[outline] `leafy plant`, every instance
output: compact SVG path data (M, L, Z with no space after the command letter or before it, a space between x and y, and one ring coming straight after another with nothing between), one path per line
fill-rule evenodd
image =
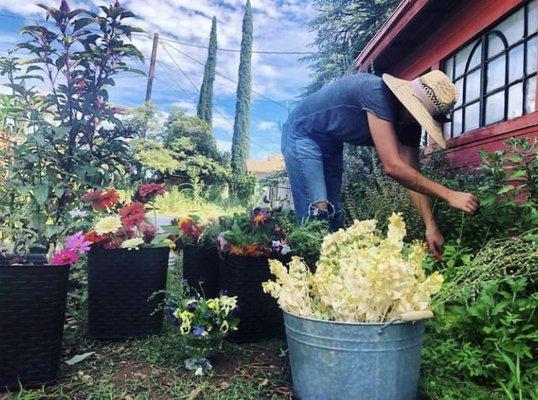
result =
M24 227L28 235L43 245L55 242L74 226L69 211L76 208L80 195L89 188L108 187L128 179L131 163L126 138L132 137L132 132L124 130L115 110L109 103L108 86L114 85L114 76L125 71L144 74L126 63L130 60L142 61L143 57L139 50L128 42L132 33L141 31L125 23L127 19L134 17L133 13L116 4L100 7L100 14L85 9L71 9L67 1L62 0L59 9L40 4L53 25L31 25L23 28L21 33L29 39L16 47L29 53L30 59L3 69L10 82L9 86L17 103L26 106L21 120L26 124L24 139L10 147L9 152L0 149L6 163L2 165L3 180L0 185L2 203L8 224L4 228L6 236L14 236L17 230ZM29 84L36 79L47 83L49 91L43 94Z

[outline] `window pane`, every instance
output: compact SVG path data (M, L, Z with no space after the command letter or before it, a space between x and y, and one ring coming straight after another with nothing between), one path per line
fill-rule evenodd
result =
M472 58L469 65L469 69L471 69L474 67L478 66L481 62L481 56L482 46L480 43L475 50L472 55Z
M479 103L477 102L473 104L465 107L465 127L464 131L466 132L475 129L479 127Z
M457 77L461 75L465 70L465 66L467 62L471 52L472 48L476 42L476 41L472 43L471 43L458 52L455 56L455 76Z
M487 90L488 92L505 84L505 59L507 58L503 55L489 62L488 61L487 74Z
M510 45L523 38L524 34L524 7L521 7L520 9L505 20L492 29L493 30L502 32L505 37Z
M535 71L536 71L538 64L538 37L534 37L532 40L528 41L527 46L527 60L526 73L529 74Z
M457 87L458 93L458 100L456 104L455 103L455 107L457 107L462 104L463 98L463 78L461 78L454 82L456 87Z
M462 132L462 111L461 109L456 111L453 114L453 120L452 122L454 127L453 128L453 137L455 137L459 136Z
M502 120L504 117L504 91L495 94L488 97L486 100L485 121L486 125Z
M495 34L489 34L488 36L487 57L490 58L504 50L505 48L503 41Z
M447 59L444 64L444 68L443 70L453 81L453 67L454 57L450 57L452 58Z
M523 70L524 62L524 50L523 43L514 48L509 52L509 83L517 79L522 77L524 72Z
M525 113L530 113L535 111L536 97L536 76L533 77L528 79L526 83L525 104Z
M535 1L530 2L528 7L528 34L529 36L534 33L538 31L538 0L533 0Z
M519 84L514 85L509 88L508 107L508 114L507 118L509 119L518 117L523 114L522 110L523 96L523 87L522 83L517 83Z
M451 122L450 122L443 124L443 134L444 138L450 138L451 136ZM429 139L428 142L429 144Z
M466 103L475 99L479 97L480 91L480 86L481 68L471 73L467 76L466 89L466 94L465 101Z

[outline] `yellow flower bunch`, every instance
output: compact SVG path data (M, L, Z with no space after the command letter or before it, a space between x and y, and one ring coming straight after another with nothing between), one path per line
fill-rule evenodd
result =
M178 309L173 313L174 317L181 321L180 330L182 334L186 334L190 332L191 328L191 324L194 317L194 314L188 311L181 311Z
M415 242L404 250L404 239L406 235L406 226L400 214L394 214L390 217L387 237L382 237L376 229L377 220L357 221L350 227L327 236L324 240L315 274L311 273L306 265L297 257L293 258L287 268L277 260L270 261L271 272L277 279L263 283L263 289L277 299L279 304L285 311L302 316L338 321L374 323L388 321L406 312L428 310L432 295L440 290L443 280L442 276L436 272L426 278L422 266L427 253L424 243Z

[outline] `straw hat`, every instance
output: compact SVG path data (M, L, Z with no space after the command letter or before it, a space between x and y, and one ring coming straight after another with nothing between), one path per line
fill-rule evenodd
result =
M458 90L447 75L438 70L433 70L411 81L403 80L387 74L383 74L382 78L390 89L417 121L435 141L438 145L444 149L446 145L443 134L442 123L451 121L445 116L454 106L458 99Z

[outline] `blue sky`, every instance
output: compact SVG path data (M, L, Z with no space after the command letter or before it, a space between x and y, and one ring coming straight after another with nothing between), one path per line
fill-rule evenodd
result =
M207 51L201 48L186 46L173 41L207 45L212 15L216 15L219 22L218 33L219 48L228 49L240 49L242 17L246 0L122 0L122 5L133 11L139 17L134 24L144 29L148 36L137 36L133 40L149 60L151 49L151 34L158 31L164 40L158 50L156 77L153 88L153 100L165 114L173 105L182 107L194 113L198 95L194 87L200 88L204 67L194 60L205 62ZM279 124L286 120L289 108L309 80L309 72L304 63L299 61L300 55L253 54L253 90L260 94L253 94L251 134L251 158L264 158L271 153L279 153L280 139ZM266 51L293 51L306 52L314 50L309 46L313 39L313 34L308 31L307 22L316 14L310 0L251 0L254 12L254 49ZM12 44L21 40L18 30L30 21L19 18L43 19L43 12L30 0L0 0L0 54L5 54ZM236 84L217 75L215 87L214 131L219 147L226 150L230 149L235 108L235 94ZM146 86L145 78L126 78L117 79L117 86L111 90L112 102L123 107L143 104ZM219 51L217 71L236 81L239 58L239 53ZM109 2L99 0L70 0L71 6L95 7ZM54 6L59 6L60 0L39 1ZM192 83L181 73L178 66L185 71Z

